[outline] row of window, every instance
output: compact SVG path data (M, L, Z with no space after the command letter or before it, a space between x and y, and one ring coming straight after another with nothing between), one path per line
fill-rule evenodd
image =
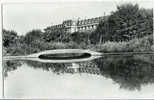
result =
M79 21L78 24L79 25L92 23L100 23L98 22L102 20L102 17L100 17L98 18L91 19L83 20Z
M79 21L78 24L79 25L91 24L95 23L99 23L99 20L93 20L89 21Z
M79 27L78 28L79 30L82 29L80 30L85 29L95 29L97 27L95 25L91 25L91 26Z

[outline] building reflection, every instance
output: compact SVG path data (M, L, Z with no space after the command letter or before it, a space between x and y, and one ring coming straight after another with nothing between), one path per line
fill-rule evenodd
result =
M89 63L82 63L78 64L76 63L72 63L72 66L65 67L64 72L67 73L73 73L71 74L80 73L80 74L83 73L93 74L100 75L101 74L100 70L95 64Z

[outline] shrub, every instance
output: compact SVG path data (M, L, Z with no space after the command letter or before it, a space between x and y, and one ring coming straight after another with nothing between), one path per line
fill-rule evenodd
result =
M153 43L153 39L151 35L149 36L148 36L138 39L137 38L129 41L130 42L113 42L109 41L105 43L100 45L96 45L94 46L96 50L94 51L109 52L148 52L154 50Z
M154 51L154 45L152 45L151 48L152 51Z
M129 49L136 52L142 52L151 51L151 47L152 43L151 44L151 39L148 35L147 37L145 37L138 39L134 39L128 42L129 46Z
M126 42L111 42L110 41L106 42L106 43L99 46L101 49L98 51L109 52L117 52L126 51L126 47L125 49L126 45Z

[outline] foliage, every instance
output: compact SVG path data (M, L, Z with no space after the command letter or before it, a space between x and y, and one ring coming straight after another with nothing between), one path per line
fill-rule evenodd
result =
M88 44L90 33L82 32L75 32L71 34L71 40L76 43L79 44L84 43Z
M50 41L59 42L69 42L70 38L69 40L69 35L71 35L67 33L63 27L58 29L53 29L55 30L50 29L50 27L47 28L43 30L46 32L44 32L43 37L44 41L47 42L52 42Z
M151 9L147 9L139 8L137 4L133 5L128 3L129 4L125 4L118 6L117 5L117 10L110 15L103 21L101 21L96 30L93 34L91 39L93 43L97 43L107 41L118 41L116 42L123 41L128 41L135 38L139 38L143 37L147 35L153 34L153 10Z
M150 35L139 39L137 38L134 39L129 41L130 42L113 42L109 41L103 44L97 46L97 51L104 52L148 52L153 51L152 48L153 43L153 39L152 35Z
M41 30L33 30L29 32L24 36L23 42L24 41L27 45L31 45L35 42L43 40L42 39L42 34Z
M10 31L4 29L3 32L3 45L4 47L8 47L14 44L16 41L18 37L16 32L12 30Z
M100 22L95 31L92 32L90 36L91 43L95 44L100 43L102 43L103 41L103 43L108 40L112 40L109 38L112 37L108 35L110 35L108 32L109 29L108 24L108 18L109 17L105 16L103 21L100 21Z

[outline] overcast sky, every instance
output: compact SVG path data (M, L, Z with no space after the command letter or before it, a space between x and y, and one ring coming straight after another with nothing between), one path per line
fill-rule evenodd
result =
M16 31L19 35L23 35L27 32L33 29L39 29L43 30L46 27L55 24L61 24L63 20L78 18L80 17L82 19L86 18L90 18L94 17L103 16L105 11L106 16L107 14L108 16L111 12L112 11L116 10L116 5L119 5L126 2L119 1L121 2L116 2L113 0L114 1L104 2L80 2L60 2L54 3L34 4L24 4L20 3L16 4L4 4L3 7L3 26L5 29L12 30ZM139 5L139 7L148 8L152 8L153 6L152 0L148 0L150 1L140 1L134 2L134 1L131 3L138 3Z

